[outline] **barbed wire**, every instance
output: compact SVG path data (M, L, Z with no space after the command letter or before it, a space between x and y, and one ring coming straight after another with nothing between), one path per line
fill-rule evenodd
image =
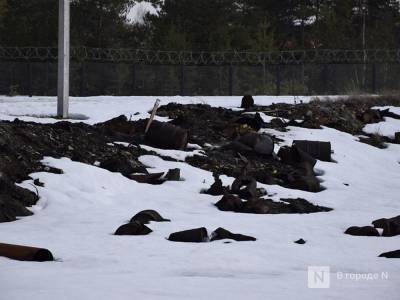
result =
M70 50L71 60L81 62L104 62L125 63L155 65L204 65L208 66L217 65L240 65L313 64L331 64L335 63L339 64L386 63L400 63L400 49L389 50L385 49L351 50L339 50L325 49L285 51L253 52L223 51L219 52L173 51L166 51L135 49L90 48L88 47L72 47ZM53 61L57 60L58 54L57 48L47 47L0 47L0 60L7 61Z

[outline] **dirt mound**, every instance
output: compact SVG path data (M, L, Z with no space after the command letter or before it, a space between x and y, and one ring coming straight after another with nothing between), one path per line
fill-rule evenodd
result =
M42 124L23 122L17 119L12 122L6 121L0 122L0 222L14 221L17 216L24 216L32 214L29 210L25 208L35 204L38 199L38 195L15 185L15 182L20 182L29 178L30 173L43 171L48 172L63 173L61 171L42 165L40 161L46 156L71 158L72 160L89 164L101 164L107 169L125 174L136 172L146 172L145 168L137 159L141 152L133 148L127 151L125 147L117 145L109 145L109 143L123 138L127 139L129 135L125 134L125 128L116 128L105 130L109 124L100 124L93 126L82 123L59 122L54 124ZM121 122L129 125L126 119Z
M400 99L393 97L366 97L329 101L315 100L308 104L301 103L293 105L283 104L275 104L268 106L251 106L245 113L223 108L217 108L206 105L189 105L169 104L159 108L158 115L172 118L170 123L188 131L188 142L202 146L206 155L189 157L185 161L195 167L211 171L216 174L223 174L237 178L241 176L250 176L259 182L267 184L278 184L285 187L317 192L323 189L311 166L278 159L272 151L274 144L280 141L274 136L258 136L256 132L261 128L272 128L285 131L288 125L311 128L330 127L353 134L362 134L362 129L367 122L379 122L385 116L398 117L389 112L372 110L372 106L400 105ZM137 160L140 155L153 153L137 147L128 147L111 143L117 141L136 145L149 143L143 135L147 120L131 122L124 115L93 126L82 123L59 122L54 124L39 124L17 120L0 122L0 222L15 220L17 216L25 216L32 213L26 208L36 203L39 196L14 184L28 179L30 173L44 171L59 174L63 171L41 165L41 161L45 155L57 158L68 157L75 161L96 165L114 172L119 172L128 177L133 173L147 174L145 167ZM266 124L257 112L264 112L268 115L278 117ZM293 120L288 123L280 118ZM373 142L370 137L366 142ZM41 182L35 182L39 187Z
M204 146L205 156L198 156L188 157L185 161L194 166L207 170L217 174L223 174L237 178L245 174L255 178L259 182L267 184L277 184L286 187L300 189L315 192L322 190L319 182L312 171L278 160L272 154L273 144L268 151L258 151L258 147L237 147L237 141L242 141L241 137L254 136L256 131L250 126L252 119L247 117L246 123L243 119L242 112L228 109L212 107L208 105L189 105L169 104L159 108L159 115L168 117L172 119L171 123L181 126L189 131L189 142ZM272 141L278 142L277 137L271 136ZM267 127L265 123L261 121L260 127ZM258 120L258 116L254 115L253 119ZM265 138L260 134L260 139Z
M268 115L291 120L290 124L286 123L285 125L295 126L299 126L307 128L319 128L323 126L334 128L338 130L352 134L363 134L362 129L366 124L380 122L385 116L396 117L394 114L382 111L382 112L372 109L375 106L400 106L400 97L396 96L356 96L352 97L347 97L333 100L317 98L308 103L286 104L273 104L269 106L254 106L251 111L264 112ZM302 122L297 122L293 120L302 120Z

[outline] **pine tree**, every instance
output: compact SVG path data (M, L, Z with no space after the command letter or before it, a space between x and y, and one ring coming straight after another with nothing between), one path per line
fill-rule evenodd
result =
M255 33L254 44L253 49L257 51L265 51L272 50L274 46L274 33L272 28L266 16L264 16L257 27L257 29Z

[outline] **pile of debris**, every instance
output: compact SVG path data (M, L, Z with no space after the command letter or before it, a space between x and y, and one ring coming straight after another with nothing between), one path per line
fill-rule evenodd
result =
M349 235L358 236L388 237L399 236L400 234L400 215L395 217L389 218L383 218L372 221L372 226L353 226L348 228L344 233ZM392 251L380 254L379 257L394 258L400 258L400 250Z
M291 121L283 124L286 126L299 126L307 128L320 128L324 126L332 128L355 135L362 134L362 128L367 124L380 122L384 120L384 117L400 118L400 116L390 112L388 109L380 111L372 107L379 106L400 106L400 97L394 96L355 96L351 97L346 97L333 100L316 98L308 103L282 104L273 104L269 106L253 106L250 111L259 112L263 112L270 116ZM300 122L294 120L301 120Z
M152 232L150 228L145 225L151 222L170 222L170 220L162 217L157 211L153 210L143 210L132 217L129 222L121 226L116 230L115 235L146 235Z
M257 241L254 237L241 234L233 233L221 227L218 228L209 235L207 230L204 226L200 228L191 229L172 233L167 240L177 242L190 242L194 243L211 242L219 240L228 239L238 241Z
M257 183L255 179L249 176L243 176L236 178L230 187L221 185L222 183L217 174L214 174L215 181L208 190L203 192L215 196L223 195L223 197L214 205L221 211L228 211L240 213L267 214L298 213L304 213L327 212L333 210L330 208L319 206L313 204L304 199L279 199L282 201L278 202L268 199L262 198L267 195L267 191L261 188L257 188Z
M253 241L257 240L253 237L240 234L235 234L221 227L212 232L209 237L206 227L202 227L200 228L192 229L171 233L168 239L169 241L180 242L194 242L192 243L208 242L225 239L229 239L237 241ZM116 230L115 235L148 235L153 231L145 225L154 222L170 222L171 220L163 218L156 210L143 210L135 215L128 223L121 226Z
M317 192L323 189L313 169L317 159L330 161L331 149L330 143L319 143L304 141L298 141L290 148L282 148L278 153L279 160L274 152L274 144L280 141L275 136L258 133L259 129L267 126L258 114L252 115L244 115L240 112L222 108L216 108L206 105L189 105L169 104L160 108L158 115L167 116L173 119L170 123L181 127L189 132L188 142L201 145L205 153L204 156L187 157L186 162L192 165L218 174L222 174L237 178L243 175L252 176L256 181L267 184L277 184L285 187L304 190L312 192ZM311 153L315 158L308 154Z
M99 166L114 172L119 172L126 176L135 173L147 173L146 168L138 161L138 157L144 153L138 148L129 148L116 144L110 144L122 135L128 135L125 127L114 131L106 131L110 123L93 126L82 123L59 122L54 124L40 124L20 121L17 119L12 122L6 121L0 121L0 222L14 221L17 216L26 216L32 214L26 207L34 205L40 196L14 184L29 179L29 173L40 172L49 172L61 174L61 170L42 165L41 161L45 155L57 158L66 157L76 161ZM39 186L43 184L36 180L34 183ZM129 123L125 119L123 123Z
M264 184L277 184L285 187L314 192L324 190L314 168L316 159L330 161L331 144L326 142L295 141L291 147L283 147L275 154L275 145L281 141L275 136L258 132L264 128L273 128L277 130L285 130L288 125L315 128L327 126L354 134L362 134L362 128L368 123L381 121L385 117L400 118L387 110L379 111L371 109L373 106L400 105L400 100L392 97L376 97L327 101L316 100L307 104L301 103L293 105L283 104L275 104L263 107L254 105L254 99L250 96L245 96L242 105L246 110L244 115L242 111L213 107L206 105L189 105L169 104L160 108L157 115L172 118L171 122L164 122L141 120L133 122L122 116L93 126L82 123L59 122L54 124L40 124L21 121L17 119L12 122L0 121L0 222L15 220L17 216L25 216L32 213L25 208L37 203L39 195L18 187L14 184L28 179L30 173L43 171L61 174L62 171L42 165L40 161L46 156L70 158L75 161L92 164L123 175L138 182L161 183L167 180L180 180L180 173L176 170L172 170L167 174L148 174L146 168L137 160L142 154L155 153L139 148L140 143L159 148L185 150L188 143L201 145L205 156L193 156L186 158L186 162L193 166L208 170L216 174L222 174L238 178L246 176ZM257 112L262 112L277 117L267 124ZM127 143L134 146L119 145L116 141ZM398 142L400 138L398 134L393 142ZM35 181L35 185L41 185L40 181Z
M361 226L363 227L353 226L346 230L345 233L346 234L357 236L377 236L390 237L400 235L400 215L395 217L389 218L383 218L376 220L372 222L373 227L371 226ZM381 228L381 233L377 230Z

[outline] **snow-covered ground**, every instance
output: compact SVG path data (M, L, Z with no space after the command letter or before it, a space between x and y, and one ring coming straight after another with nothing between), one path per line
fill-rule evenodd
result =
M240 105L241 97L237 96L231 97L222 96L206 97L201 96L195 97L183 97L179 96L169 97L154 97L148 96L126 97L100 96L101 97L71 97L70 102L70 115L79 119L85 115L88 119L83 121L92 124L105 121L119 115L123 114L134 120L148 117L147 111L152 109L157 98L161 100L160 105L164 105L170 102L174 102L184 104L209 104L216 107L220 106L235 109ZM54 119L45 116L55 116L57 104L54 97L10 97L0 96L0 119L5 120L13 120L16 118L27 121L32 121L44 123L53 123L58 121ZM259 105L269 105L273 103L282 103L307 102L312 98L304 96L282 96L278 97L274 96L255 96L255 103ZM70 120L74 122L80 122L83 120Z
M400 131L400 120L388 117L386 117L384 121L379 123L367 124L363 129L366 133L373 134L377 134L382 136L386 136L392 138L394 138L395 133ZM400 115L400 107L395 107L387 106L385 107L373 107L376 109L382 110L389 109L390 112Z
M44 163L64 170L64 174L38 173L31 175L45 183L45 187L38 187L41 199L33 209L35 215L13 222L0 224L0 242L46 247L52 251L58 261L46 263L19 262L0 257L0 299L257 299L400 299L400 260L377 258L380 253L400 249L400 237L356 237L343 234L345 229L353 225L364 226L381 217L392 217L400 214L400 145L391 145L383 150L358 142L356 137L330 128L315 130L292 127L288 133L273 132L289 143L294 139L326 140L332 142L334 163L318 162L316 168L321 172L326 190L319 193L311 193L274 186L263 185L274 199L289 197L302 197L314 203L334 208L332 212L303 215L264 215L240 214L219 211L212 205L221 198L198 193L213 182L212 173L192 167L185 163L165 161L156 156L142 156L140 160L155 171L179 168L185 181L170 182L157 186L136 183L117 173L66 159L45 158ZM71 99L71 113L87 115L85 122L92 124L123 114L136 119L147 117L156 97L94 97ZM13 120L17 115L21 119L38 122L54 122L54 119L20 116L28 114L38 116L55 114L55 98L14 98L0 97L0 119ZM203 226L211 231L219 227L256 237L258 241L225 243L221 241L200 244L174 243L164 239L173 232ZM142 209L154 209L173 221L166 223L152 223L148 226L154 231L149 236L113 236L113 231ZM163 97L161 102L200 103L235 108L240 104L240 97ZM307 287L307 266L330 266L330 289L311 289ZM256 104L284 102L293 103L294 97L256 97ZM301 237L308 242L303 246L292 242ZM28 180L22 186L33 189ZM231 183L232 178L222 177L226 183ZM167 153L181 158L182 153Z

